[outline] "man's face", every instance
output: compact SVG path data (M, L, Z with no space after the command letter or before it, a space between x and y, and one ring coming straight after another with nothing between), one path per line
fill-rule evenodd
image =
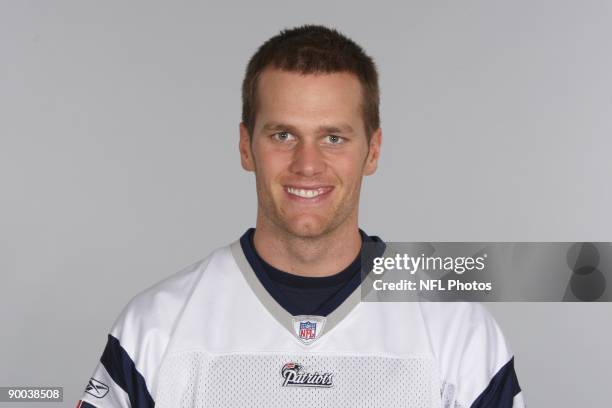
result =
M362 100L361 85L357 77L349 73L313 74L305 75L273 69L265 69L259 77L258 90L258 106L252 141L243 123L240 127L240 148L242 165L247 170L255 172L259 207L258 221L269 223L294 236L312 238L326 234L347 223L357 224L358 203L362 177L375 172L381 140L381 130L374 131L369 146L364 127L361 105Z

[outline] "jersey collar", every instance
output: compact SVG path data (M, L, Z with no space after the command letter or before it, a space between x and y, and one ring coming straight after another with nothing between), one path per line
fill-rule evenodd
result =
M355 282L350 282L341 290L346 292L339 294L341 301L336 307L324 316L302 315L294 316L279 304L266 287L272 282L265 282L270 279L264 274L258 273L253 269L259 267L253 260L253 254L248 252L254 249L244 240L249 238L250 230L245 233L241 239L231 244L230 248L233 256L246 281L256 296L269 313L298 340L305 345L312 344L324 334L330 331L347 316L361 302L361 281L365 274L357 273ZM380 253L384 253L385 245L379 237L370 237L376 242L380 242ZM368 236L362 231L362 235ZM264 282L269 284L264 286Z

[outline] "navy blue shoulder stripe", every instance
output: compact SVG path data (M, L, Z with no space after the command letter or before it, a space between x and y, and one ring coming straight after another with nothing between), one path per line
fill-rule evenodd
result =
M95 406L91 404L86 402L87 401L79 401L79 405L78 403L77 408L96 408Z
M100 360L115 383L121 387L127 394L132 408L154 408L154 402L147 388L144 378L137 370L131 358L125 350L120 344L119 340L109 334L106 346Z
M487 408L491 407L500 408L512 408L514 396L518 394L521 390L514 368L514 357L512 357L493 377L487 387L472 404L470 408Z

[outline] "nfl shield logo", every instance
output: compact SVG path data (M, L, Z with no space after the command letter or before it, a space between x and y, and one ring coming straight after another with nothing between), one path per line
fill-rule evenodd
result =
M310 344L317 340L322 334L324 329L326 318L322 316L306 315L293 316L293 325L295 337L304 344Z
M305 321L304 322L300 322L299 329L299 335L300 339L305 340L312 340L316 338L316 330L317 322Z

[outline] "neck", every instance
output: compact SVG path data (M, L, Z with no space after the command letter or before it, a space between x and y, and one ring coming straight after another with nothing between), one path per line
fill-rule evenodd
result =
M353 222L342 225L324 235L315 237L302 237L296 236L267 222L261 222L259 216L253 241L256 251L267 263L280 270L297 275L311 277L320 277L333 275L343 270L358 256L362 242L356 218Z

